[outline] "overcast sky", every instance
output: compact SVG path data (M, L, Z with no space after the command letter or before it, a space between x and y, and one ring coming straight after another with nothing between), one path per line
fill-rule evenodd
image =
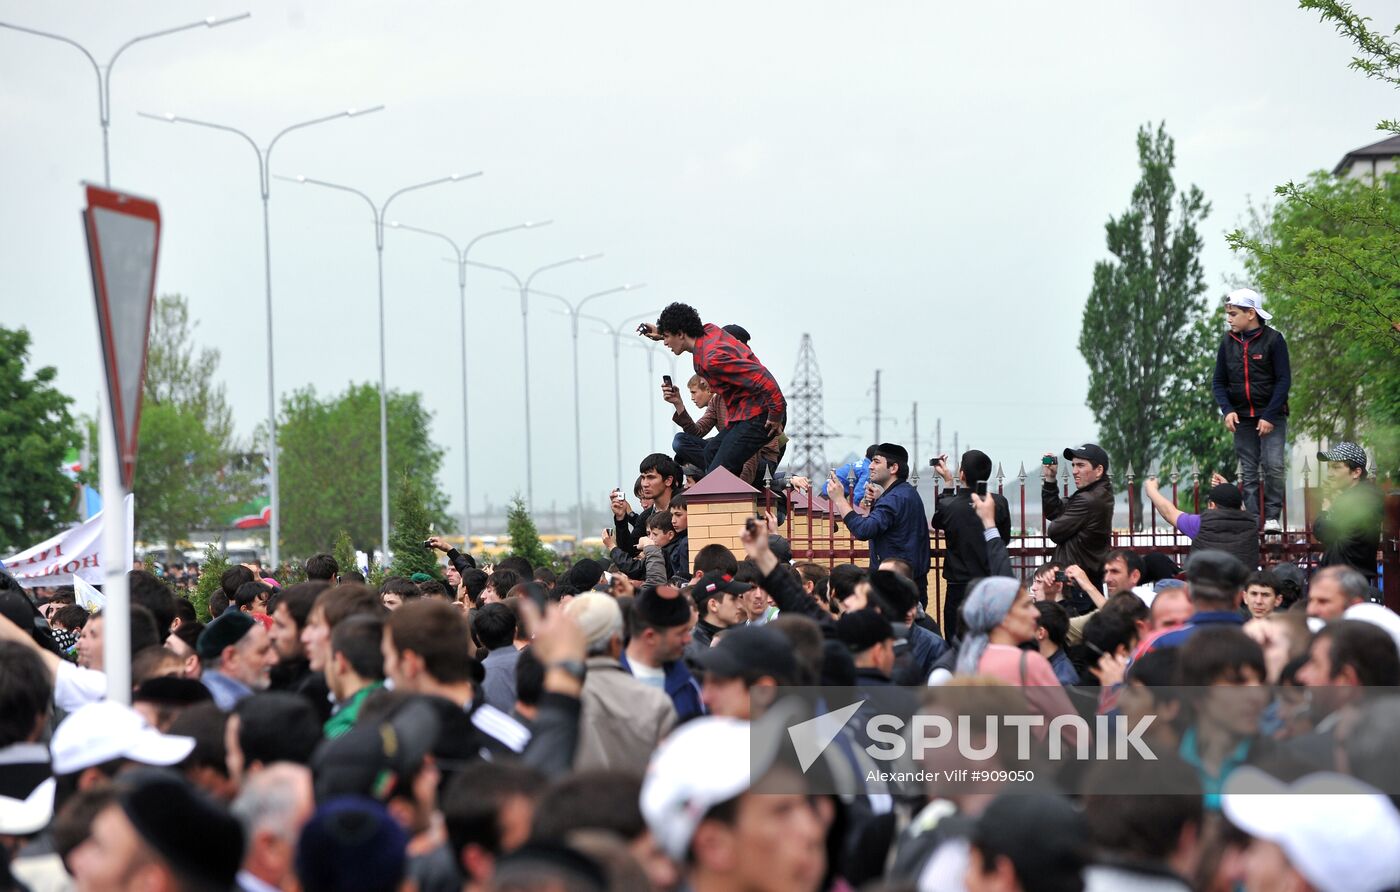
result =
M0 2L0 20L61 32L106 58L125 38L213 15L252 11L252 19L212 30L200 29L134 46L115 67L110 128L114 187L156 197L164 222L158 291L187 295L200 338L223 352L219 376L246 437L267 417L260 202L253 151L236 136L137 118L136 111L177 113L238 126L264 142L285 125L352 106L388 108L286 137L272 169L358 186L378 199L405 185L460 171L485 176L399 198L389 217L466 239L485 230L552 217L554 226L481 242L473 256L523 273L580 252L606 252L604 259L542 274L536 285L575 297L633 281L647 289L594 301L596 310L616 321L678 299L694 304L706 321L743 323L755 349L787 389L803 332L812 334L824 379L829 458L864 447L873 434L872 380L883 369L883 439L911 443L910 408L918 400L922 459L941 416L945 452L954 437L988 451L1010 473L1045 450L1094 437L1077 341L1093 264L1105 255L1103 222L1125 208L1136 178L1136 129L1162 119L1177 142L1178 184L1197 183L1213 206L1203 258L1212 294L1239 268L1223 241L1251 199L1267 198L1276 184L1331 166L1395 112L1395 92L1348 70L1351 45L1289 2ZM0 29L0 309L34 334L33 360L59 367L58 384L90 413L100 392L100 363L79 211L81 180L101 181L101 149L93 71L72 47ZM272 247L278 392L378 380L374 232L365 204L345 194L274 181ZM422 391L446 454L440 481L459 510L462 482L458 302L454 267L431 239L391 231L385 238L388 380L392 388ZM473 502L479 508L525 487L519 299L489 272L469 280ZM629 470L619 482L615 470L611 339L585 327L581 377L585 498L630 482L637 460L668 445L674 429L630 337L623 350L624 454ZM536 492L539 507L573 504L573 430L568 322L541 301L530 311Z

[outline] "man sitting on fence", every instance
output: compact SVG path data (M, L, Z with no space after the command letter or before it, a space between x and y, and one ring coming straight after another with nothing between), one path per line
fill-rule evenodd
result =
M1204 550L1217 550L1232 554L1251 570L1259 567L1260 537L1257 521L1242 507L1242 496L1239 490L1220 475L1215 473L1209 493L1206 511L1200 514L1185 513L1160 492L1156 478L1150 475L1144 483L1144 491L1164 520L1192 541L1192 554Z

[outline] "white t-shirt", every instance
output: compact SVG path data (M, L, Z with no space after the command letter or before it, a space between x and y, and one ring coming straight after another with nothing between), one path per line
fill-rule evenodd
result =
M629 661L630 668L634 677L648 685L664 691L665 687L665 669L649 667L635 661Z

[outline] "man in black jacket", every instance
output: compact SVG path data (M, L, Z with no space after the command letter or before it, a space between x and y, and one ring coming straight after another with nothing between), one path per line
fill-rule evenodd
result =
M941 624L946 640L956 640L960 626L959 612L968 583L991 574L986 551L983 525L971 501L971 496L979 483L990 480L993 468L992 459L979 450L968 450L961 458L956 487L945 455L939 456L934 466L949 488L939 493L931 523L933 528L944 532L948 540L942 574L946 582L943 615ZM988 493L996 505L996 527L1003 541L1010 540L1009 506L1005 497L995 493Z
M1262 297L1250 289L1239 289L1228 294L1226 312L1230 328L1219 346L1212 389L1227 428L1232 431L1241 473L1245 510L1257 519L1260 510L1259 477L1262 463L1264 480L1264 532L1281 532L1280 517L1284 494L1284 465L1286 446L1287 397L1292 379L1287 344L1281 333L1266 324L1272 315L1262 309Z
M1103 566L1111 541L1114 498L1108 474L1109 457L1098 444L1089 443L1078 447L1065 448L1062 456L1072 464L1072 473L1077 489L1066 501L1062 501L1056 479L1058 463L1043 464L1042 509L1047 525L1047 536L1057 544L1052 558L1066 566L1077 565L1085 571L1096 588L1102 586Z
M1327 475L1325 486L1328 493L1323 503L1323 509L1314 522L1314 533L1325 549L1320 566L1346 565L1354 567L1370 579L1376 576L1380 534L1384 511L1384 496L1368 478L1366 467L1367 461L1365 450L1356 443L1338 442L1325 452L1318 452L1318 461L1326 463Z

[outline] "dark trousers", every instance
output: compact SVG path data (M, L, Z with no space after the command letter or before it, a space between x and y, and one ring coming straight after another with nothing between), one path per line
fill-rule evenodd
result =
M1234 433L1234 444L1239 464L1245 511L1257 519L1260 511L1260 478L1262 469L1264 496L1264 520L1276 520L1280 518L1283 504L1285 482L1284 471L1286 444L1286 419L1279 419L1270 435L1260 437L1255 419L1241 419Z
M688 464L701 468L705 468L707 464L706 454L707 446L710 441L682 431L673 436L672 447L677 462L683 466Z
M717 436L705 441L705 451L707 460L704 464L706 474L720 467L724 467L736 476L740 475L746 462L766 444L769 438L764 422L760 417L732 423Z
M945 582L942 625L945 640L951 643L960 635L961 627L960 609L966 595L968 584L964 582Z

